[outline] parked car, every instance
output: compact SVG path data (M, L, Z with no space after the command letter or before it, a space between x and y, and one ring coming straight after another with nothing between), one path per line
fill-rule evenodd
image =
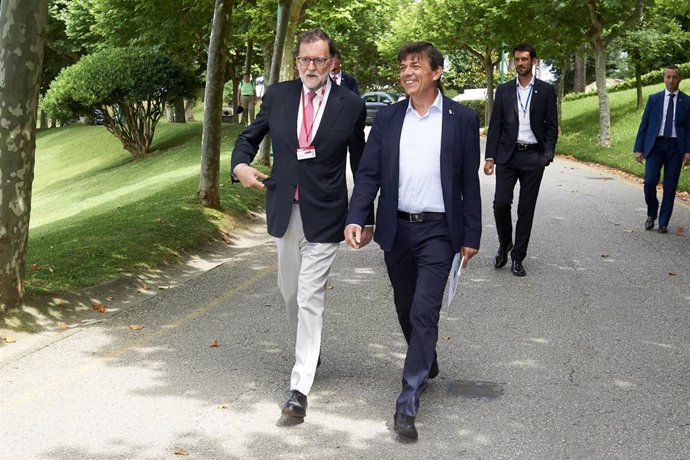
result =
M367 114L366 117L366 125L371 125L380 109L396 102L400 99L400 95L381 91L371 92L364 93L361 97L365 102Z

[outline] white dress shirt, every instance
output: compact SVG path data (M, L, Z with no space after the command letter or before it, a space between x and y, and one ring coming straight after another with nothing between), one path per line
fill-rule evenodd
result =
M670 94L674 94L674 107L672 129L671 138L677 138L675 123L675 118L677 106L678 99L678 95L679 91L671 93L666 89L664 91L664 100L663 107L661 124L659 132L658 131L657 136L663 136L664 129L666 120L666 115L670 98L669 97Z
M533 94L534 96L534 75L527 87L522 87L520 84L519 79L516 78L516 88L518 100L518 108L519 128L517 140L517 143L524 144L537 144L538 141L531 129L530 120L530 110Z
M441 168L440 164L442 125L443 118L442 107L442 97L439 91L434 102L425 115L421 116L412 106L411 100L409 101L402 128L400 139L398 210L410 213L429 212L445 212L441 182Z

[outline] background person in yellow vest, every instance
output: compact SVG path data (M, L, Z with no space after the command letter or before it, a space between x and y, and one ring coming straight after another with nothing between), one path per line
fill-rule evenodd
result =
M247 126L254 121L255 84L250 79L250 75L246 72L243 77L243 81L240 82L238 90L237 101L238 105L243 107L241 122L241 124Z

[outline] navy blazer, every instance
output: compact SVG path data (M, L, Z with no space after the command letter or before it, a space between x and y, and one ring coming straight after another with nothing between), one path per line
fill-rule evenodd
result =
M480 160L479 133L479 119L475 112L443 96L443 112L441 148L441 181L444 205L453 247L457 253L462 246L479 249L481 236L481 199L478 172ZM397 228L400 136L408 103L407 99L380 110L372 127L356 177L355 185L346 222L364 226L370 208L380 188L376 215L376 226L374 239L384 251L392 250Z
M346 161L349 148L351 168L354 174L359 164L364 146L364 127L366 112L364 101L352 92L337 85L332 84L318 129L314 135L312 143L316 151L316 158L306 160L297 160L298 139L297 130L297 121L302 89L302 81L298 79L272 85L266 90L261 108L254 122L238 136L231 158L231 172L240 163L250 164L256 155L260 143L270 131L273 151L272 181L267 181L266 208L268 233L275 237L282 237L286 232L290 218L295 190L298 185L300 189L300 208L305 236L308 242L330 243L342 241L348 202L348 193L346 181Z
M519 112L516 88L516 78L498 86L496 92L488 130L485 154L485 158L492 158L496 164L504 164L508 162L513 153L518 136L519 124ZM544 155L551 162L554 157L558 133L557 99L554 87L550 84L535 78L530 104L530 126Z
M358 83L354 77L348 74L341 70L341 86L345 87L349 89L358 95L360 95L359 89L358 87Z
M665 91L662 91L649 96L638 130L634 146L633 152L642 152L645 158L649 155L659 133L663 116L663 110ZM686 94L679 91L675 100L675 125L679 149L680 153L690 153L690 100Z

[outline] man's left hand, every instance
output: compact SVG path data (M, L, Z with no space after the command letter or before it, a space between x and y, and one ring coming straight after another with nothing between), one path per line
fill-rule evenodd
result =
M683 166L688 166L686 165L690 164L690 153L686 153L684 156L683 161Z
M469 261L473 256L477 254L479 250L474 248L466 247L462 247L461 250L461 255L464 259L463 268L467 267Z

